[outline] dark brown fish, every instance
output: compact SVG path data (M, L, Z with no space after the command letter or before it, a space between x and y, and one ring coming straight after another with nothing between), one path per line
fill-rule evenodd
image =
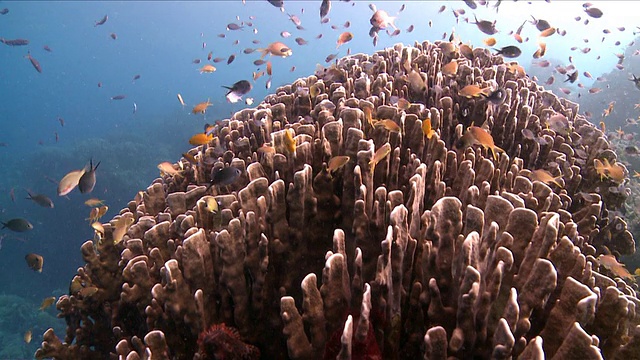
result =
M4 9L0 10L0 15L7 15L5 14L9 13L9 9L7 8L2 8Z
M48 208L54 208L54 204L52 200L50 198L43 194L33 193L25 188L26 192L27 190L28 196L29 197L25 198L33 201L40 206Z
M521 51L518 47L514 46L507 46L500 49L493 49L497 51L496 55L501 55L508 58L513 58L517 57L521 55Z
M227 60L227 64L231 64L235 59L236 58L235 54L232 54L232 56L231 54Z
M117 40L117 34L113 33L111 33L110 36L113 40Z
M295 40L297 44L303 46L301 45L305 45L309 43L304 39L300 37L296 38Z
M31 53L29 51L27 55L25 55L25 58L29 59L33 67L40 73L42 73L42 69L39 62L29 54Z
M258 59L253 62L254 65L259 66L260 66L266 63L266 61L261 59Z
M44 50L48 52L52 52L52 50L48 45L44 45L43 48Z
M492 35L498 32L498 31L495 27L495 21L491 22L486 20L478 20L474 13L474 15L475 23L471 23L477 25L478 29L484 33L488 35Z
M111 100L122 100L127 97L126 96L126 95L116 95L111 97Z
M138 74L137 74L133 77L132 81L134 82L139 79L140 79L141 76Z
M573 83L577 80L578 76L578 72L577 70L570 74L567 74L567 79L563 82L567 82Z
M192 63L195 64L200 64L201 62L201 60L197 58L193 60Z
M244 28L244 26L239 25L235 23L229 23L227 26L227 30L232 30L230 31L238 30Z
M250 54L256 51L255 50L254 48L245 48L243 51L244 54Z
M95 172L100 164L100 162L94 167L91 158L89 170L84 173L79 180L78 187L81 193L90 193L94 189L96 182L96 177Z
M216 185L217 186L224 186L229 185L233 183L238 179L242 172L240 169L233 167L229 167L225 168L212 170L210 186Z
M331 8L331 4L330 0L323 0L321 5L320 8L320 16L321 20L326 17L329 13Z
M603 13L600 9L593 7L589 7L584 10L587 14L588 15L593 18L598 18L602 17Z
M108 20L108 15L105 15L101 20L97 21L96 22L94 26L95 27L102 25Z
M3 226L2 225L2 229L7 228L12 231L17 232L25 232L33 229L33 225L27 220L22 218L14 218L5 223L6 222L0 222Z
M8 40L4 38L0 38L0 42L1 42L9 46L22 46L27 45L29 44L29 40L25 39L12 39Z
M25 256L25 260L30 269L31 269L38 272L42 272L43 264L43 258L40 254L30 253Z

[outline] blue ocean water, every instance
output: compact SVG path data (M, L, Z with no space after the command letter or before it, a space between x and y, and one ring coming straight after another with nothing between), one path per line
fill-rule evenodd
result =
M388 11L402 32L393 38L382 31L376 47L368 35L372 11L366 2L333 1L328 23L322 24L318 13L320 1L285 1L284 12L263 0L203 2L140 1L0 2L9 12L0 16L0 38L30 40L27 46L0 45L0 141L4 146L0 147L0 220L26 218L35 226L32 231L17 234L4 229L0 253L0 294L19 296L36 309L44 297L64 295L77 268L84 265L79 246L94 235L87 219L90 210L83 202L93 196L103 200L110 208L103 221L110 219L159 174L156 165L163 161L175 162L190 147L187 139L205 126L247 106L241 102L234 104L226 102L224 85L229 86L241 79L251 80L255 87L248 95L258 102L279 86L313 73L329 54L370 53L395 44L442 40L454 32L463 41L481 47L486 37L472 23L474 14L480 19L496 20L498 47L517 44L524 52L517 60L529 71L542 74L558 65L569 65L569 56L581 73L588 70L593 78L580 77L585 89L562 83L564 77L556 73L555 91L561 86L572 89L571 98L593 112L600 111L615 97L609 89L632 95L640 94L626 78L635 70L640 72L636 58L626 57L624 70L615 70L616 53L630 52L637 28L629 17L613 13L616 4L598 4L606 15L585 25L586 16L580 2L504 2L496 12L493 1L472 11L464 2L409 1L401 13L402 2L375 2L376 8ZM544 39L549 47L547 58L554 59L548 69L535 68L530 57L537 48L537 30L527 22L522 33L531 39L520 45L508 34L532 16L545 19L568 32L564 37L557 35ZM97 186L91 194L80 194L76 189L66 197L57 197L55 182L72 170L83 168L90 160L102 162L97 172ZM291 58L271 58L274 70L271 89L266 89L267 75L253 82L252 73L265 67L253 65L260 53L244 54L243 49L263 47L280 40L293 50ZM215 63L216 72L202 75L198 69L206 63L210 51L213 58L236 55L236 61ZM42 208L26 198L26 189L52 197L55 209ZM617 118L611 118L613 128L622 126L627 113L633 114L633 102L623 105L618 93ZM34 252L44 256L43 273L33 272L25 264L24 255ZM193 105L210 99L213 105L204 116L189 113ZM336 49L336 39L344 30L354 33L354 40ZM597 85L595 77L612 72L622 80ZM28 353L32 353L45 327L34 327L34 340ZM587 101L589 87L602 86L603 92ZM41 65L42 73L37 72L26 57L28 51ZM298 30L287 14L299 16L304 30ZM228 23L244 24L241 30L225 30ZM569 50L573 46L592 49L587 53ZM188 106L182 107L175 96L180 93ZM109 19L101 26L94 25L107 14ZM309 44L297 45L296 37L302 37ZM463 9L466 14L455 16L453 10ZM604 28L612 31L601 42ZM291 32L291 37L281 38L281 31ZM23 324L19 336L32 325ZM126 95L123 100L111 100L116 95ZM45 311L54 317L53 307Z

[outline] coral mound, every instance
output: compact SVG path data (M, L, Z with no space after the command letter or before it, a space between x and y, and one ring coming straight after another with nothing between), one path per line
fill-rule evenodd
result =
M121 357L128 359L196 359L198 336L214 324L224 323L239 330L232 338L258 348L263 358L311 359L337 356L342 359L553 358L616 359L637 357L640 341L639 302L635 284L602 267L596 258L602 254L617 256L634 252L635 243L623 220L613 214L625 199L624 184L598 175L593 159L616 160L605 135L577 113L578 105L549 93L505 61L483 49L461 49L451 43L423 43L410 47L399 45L370 55L358 54L341 59L338 65L280 88L255 108L242 110L217 124L212 142L191 150L198 163L180 159L181 174L159 178L105 226L105 235L81 245L85 263L72 282L69 295L61 297L56 306L69 325L63 343L49 330L36 356L69 359ZM501 151L496 158L477 141L455 148L471 125L484 128ZM504 89L504 102L458 95L466 84L489 90ZM212 171L233 166L242 173L232 184L209 187ZM124 222L120 218L135 219L122 241L114 241L114 229ZM551 116L566 116L569 132L547 125ZM451 61L459 62L456 75L443 75L440 68ZM334 156L349 156L344 166L327 169ZM557 179L550 183L532 175L542 168ZM215 196L220 212L211 212L204 197ZM427 137L422 130L427 119L436 133ZM386 156L375 151L388 144L391 150Z

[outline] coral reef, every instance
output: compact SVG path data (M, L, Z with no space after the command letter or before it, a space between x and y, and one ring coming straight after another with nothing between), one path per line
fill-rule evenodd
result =
M460 51L454 44L423 42L411 47L399 45L370 55L358 54L341 59L338 65L280 88L255 108L242 110L217 124L211 143L189 150L198 163L180 159L181 174L156 179L137 201L132 201L104 226L105 233L81 245L85 266L78 269L68 296L61 297L56 306L69 325L63 342L49 329L36 358L79 359L119 357L130 359L187 359L212 357L195 353L207 338L213 349L258 349L262 358L330 358L351 359L542 358L621 359L635 353L640 345L640 304L634 284L600 265L597 256L632 254L636 245L623 220L611 213L624 202L626 193L609 191L613 180L597 174L593 159L616 160L605 135L578 113L578 105L553 95L486 50ZM502 150L495 159L484 146L455 146L470 125L483 126ZM461 88L471 84L507 93L502 104L458 95ZM240 169L242 174L232 184L208 187L212 174L224 166ZM121 242L112 241L120 217L135 219ZM556 113L566 117L571 130L565 133L547 124ZM558 177L557 184L531 179L536 168ZM350 157L344 166L329 172L328 161L338 155ZM460 63L455 76L444 76L439 69L452 60ZM214 195L221 211L212 212L202 197ZM427 137L421 129L428 120L437 134ZM426 91L411 84L417 73L426 85ZM385 157L375 151L387 143L392 151ZM236 358L245 358L243 351L235 350ZM246 358L258 356L248 350Z

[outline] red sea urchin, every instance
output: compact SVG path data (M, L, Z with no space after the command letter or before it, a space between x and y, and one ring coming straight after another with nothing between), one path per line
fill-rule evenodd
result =
M241 340L240 336L235 328L226 326L223 322L219 324L214 324L208 329L200 333L198 341L200 359L205 360L248 360L260 358L260 352L258 348L252 345L245 343Z

